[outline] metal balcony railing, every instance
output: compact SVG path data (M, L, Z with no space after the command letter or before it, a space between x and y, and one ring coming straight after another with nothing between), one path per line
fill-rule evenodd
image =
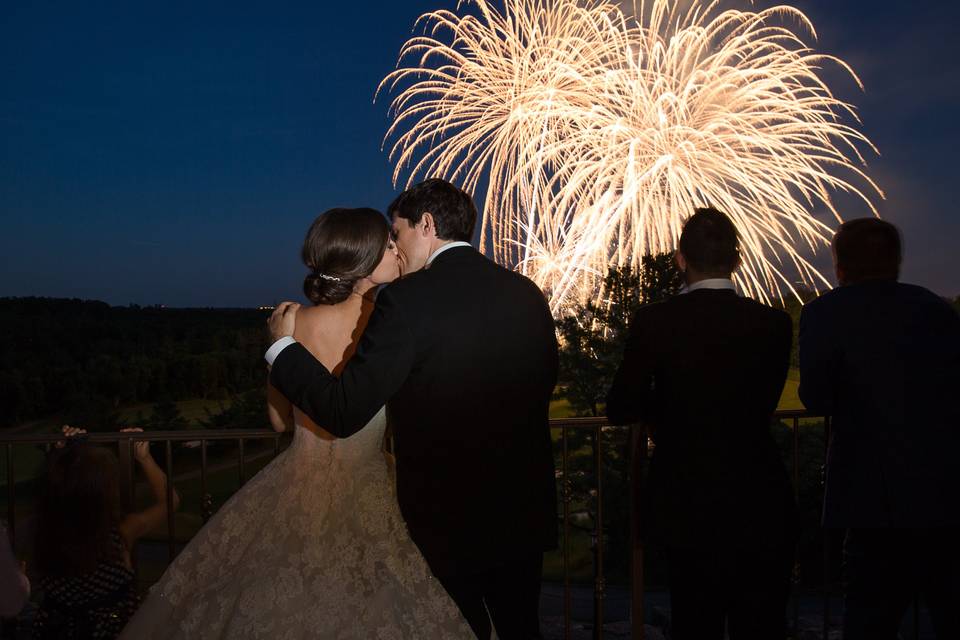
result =
M572 580L571 559L574 542L573 528L583 531L582 521L589 521L592 560L593 618L591 623L593 638L602 638L605 622L605 603L608 587L605 571L605 548L609 529L604 527L604 442L614 433L629 452L622 461L629 481L629 512L630 528L627 579L630 591L629 604L632 639L644 640L645 598L645 566L644 549L637 533L640 514L637 508L645 468L654 445L641 426L622 427L612 426L603 418L571 418L551 421L556 453L561 536L560 556L562 565L563 637L569 639L572 633L572 594L575 586ZM120 463L123 507L130 511L135 499L133 441L145 440L163 446L163 461L167 475L175 481L168 483L167 502L172 507L172 488L176 481L173 456L186 454L175 451L174 443L192 443L199 449L200 515L205 523L214 509L208 486L210 471L207 448L213 443L230 443L236 446L235 458L238 486L246 481L247 459L246 445L252 441L267 442L269 446L257 455L273 457L280 453L283 435L270 430L227 430L160 431L137 433L90 433L87 441L117 446ZM52 435L12 435L0 438L6 459L6 510L9 534L15 541L17 534L17 479L15 469L15 448L34 446L49 447L63 437ZM800 498L802 424L811 420L822 422L824 450L829 439L830 419L803 411L779 411L773 417L787 425L791 433L792 471L795 496ZM829 532L824 532L823 580L821 587L822 638L828 638L831 627L831 611L833 559L830 553ZM798 593L800 585L801 569L799 557L794 572L794 593L790 613L794 637L799 633L800 609ZM172 508L168 508L166 539L167 562L171 561L177 554L176 520ZM918 637L919 619L914 605L914 638ZM823 458L819 459L817 472L822 473ZM586 491L581 485L588 476Z

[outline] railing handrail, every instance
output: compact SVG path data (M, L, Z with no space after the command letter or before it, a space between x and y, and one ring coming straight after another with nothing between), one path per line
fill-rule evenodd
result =
M271 429L193 429L189 430L180 430L129 432L114 431L110 432L90 432L83 436L86 441L100 443L113 443L131 440L155 442L177 442L206 440L210 441L248 439L261 439L279 437L284 434ZM0 444L50 444L66 440L62 434L51 433L49 434L18 434L5 436L0 433Z
M157 442L169 441L174 442L181 442L203 440L213 441L245 439L260 439L280 437L284 434L271 429L199 429L132 432L89 432L84 436L89 442L112 443L130 440ZM550 429L573 428L593 429L599 426L619 426L610 424L607 418L603 416L595 417L570 417L549 419ZM0 432L0 444L50 444L64 440L64 436L58 433L40 434L14 434L6 435ZM773 419L812 418L821 416L804 409L777 410L773 415Z

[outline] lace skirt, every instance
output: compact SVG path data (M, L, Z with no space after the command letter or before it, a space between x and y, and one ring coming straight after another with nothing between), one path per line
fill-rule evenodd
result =
M406 530L382 454L356 459L338 457L336 447L302 452L294 445L265 468L228 501L184 549L155 586L120 637L138 640L152 638L215 639L269 638L277 640L308 638L365 639L474 638L458 609L434 577Z

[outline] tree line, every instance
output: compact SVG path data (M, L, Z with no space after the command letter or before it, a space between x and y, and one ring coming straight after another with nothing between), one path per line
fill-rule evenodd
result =
M155 403L154 411L161 420L172 401L191 398L229 400L242 393L263 388L267 378L262 356L267 343L263 325L268 312L251 309L170 309L159 307L114 307L99 301L45 298L0 298L0 326L5 340L0 341L0 428L57 415L76 424L115 426L117 408L143 403Z

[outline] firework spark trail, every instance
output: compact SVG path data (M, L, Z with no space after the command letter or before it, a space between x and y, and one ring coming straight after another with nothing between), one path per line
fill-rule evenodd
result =
M609 264L638 266L644 254L674 249L683 223L696 206L712 205L728 213L741 235L743 264L736 277L743 291L764 301L794 290L786 271L791 268L808 284L828 283L800 253L826 243L829 228L809 213L819 205L841 219L830 195L838 191L853 193L876 215L871 197L883 195L865 172L860 146L877 152L868 139L846 120L859 124L853 106L836 98L818 74L825 63L840 67L860 85L855 73L839 59L815 53L785 23L791 20L815 39L813 26L802 12L784 5L760 11L720 11L716 2L656 0L636 4L631 17L619 5L601 0L505 0L502 12L487 0L464 0L475 12L436 11L422 15L417 24L425 30L402 47L398 69L386 77L378 89L398 92L390 107L395 120L387 133L396 183L409 170L407 185L427 176L446 177L474 193L484 175L488 179L481 246L490 235L495 260L525 272L550 295L553 312L560 313L571 304L598 296Z

